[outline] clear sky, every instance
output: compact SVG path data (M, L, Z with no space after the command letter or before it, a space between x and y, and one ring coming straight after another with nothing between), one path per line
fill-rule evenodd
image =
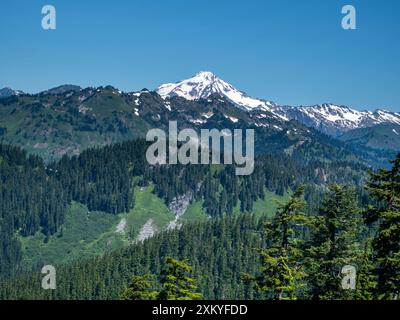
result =
M394 111L400 111L400 0L214 0L112 0L45 0L0 0L0 87L8 86L33 93L66 83L88 86L112 85L126 91L134 91L146 88L153 89L160 84L185 79L200 71L210 71L252 96L273 100L279 104L306 105L327 102L349 105L359 109L385 108ZM41 7L47 4L53 4L57 11L57 30L45 31L41 27ZM341 25L341 7L351 3L357 10L357 30L342 30Z

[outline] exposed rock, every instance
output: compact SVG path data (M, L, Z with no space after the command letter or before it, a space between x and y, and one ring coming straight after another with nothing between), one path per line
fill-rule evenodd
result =
M153 219L149 219L140 231L137 239L142 242L143 241L154 236L157 231L157 228L154 223Z
M169 205L169 210L173 212L178 218L182 216L186 211L186 210L190 203L193 197L191 193L186 193L188 194L178 196L173 199Z
M127 225L127 221L124 217L118 224L116 228L116 231L115 232L120 234L124 233L125 229Z

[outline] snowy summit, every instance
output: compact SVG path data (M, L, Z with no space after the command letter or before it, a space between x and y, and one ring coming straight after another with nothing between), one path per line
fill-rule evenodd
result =
M238 90L228 83L224 81L211 72L203 71L188 79L175 83L170 83L162 85L156 90L159 95L164 98L178 96L190 100L206 99L213 94L219 94L245 110L250 110L255 108L264 109L270 111L274 105L273 102L256 99L249 97L243 92Z

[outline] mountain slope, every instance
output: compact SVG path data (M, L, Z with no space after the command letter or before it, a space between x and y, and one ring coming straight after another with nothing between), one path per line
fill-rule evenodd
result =
M0 89L0 99L3 98L7 98L13 96L15 96L23 94L23 92L18 90L14 90L8 87L4 87L6 88Z
M168 121L177 121L179 129L192 128L198 131L203 128L230 129L256 129L256 153L283 153L299 155L305 159L311 159L322 150L322 158L327 159L340 155L345 158L361 158L369 164L384 165L388 157L369 150L367 154L363 154L362 146L357 146L357 152L347 150L342 153L348 147L342 143L325 137L321 132L335 137L354 128L372 126L376 123L400 123L400 115L383 111L363 112L333 105L325 105L310 107L298 107L279 106L274 103L249 97L209 72L203 72L190 79L178 83L161 86L157 92L145 90L138 92L125 93L111 86L82 89L76 86L65 85L34 95L16 95L0 99L0 137L4 142L20 146L29 152L40 155L47 161L57 160L66 154L78 154L87 148L106 145L132 139L145 137L147 131L152 128L168 129Z
M42 94L55 94L53 95L63 94L69 92L78 92L82 90L83 89L79 86L73 85L62 85L42 92Z
M376 149L389 150L393 151L398 152L400 151L400 125L392 124L380 124L375 126L371 127L355 129L347 132L338 138L342 141L356 145L361 145Z
M124 93L112 87L99 88L88 88L77 91L65 91L57 94L43 93L36 95L17 96L6 99L0 99L0 135L4 142L20 146L31 153L38 154L48 161L55 160L66 154L78 154L85 149L137 138L144 138L148 129L155 128L168 129L168 122L173 120L178 122L178 128L193 128L198 131L203 128L230 129L247 129L252 128L256 130L256 153L282 153L289 148L294 149L306 149L307 144L302 145L305 141L316 142L321 145L332 144L315 131L293 121L287 121L267 110L258 108L247 110L238 107L227 98L216 93L210 95L207 99L189 100L176 96L164 100L155 92L144 91L133 93Z

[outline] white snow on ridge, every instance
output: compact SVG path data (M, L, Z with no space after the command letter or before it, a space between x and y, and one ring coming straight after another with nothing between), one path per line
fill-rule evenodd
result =
M171 106L169 101L165 101L165 105L164 103L165 108L167 108L170 112L171 110Z
M201 119L190 119L189 121L195 124L203 124L207 122L207 120Z
M385 111L386 110L366 111L360 111L344 106L340 106L333 104L323 104L311 106L301 106L297 107L289 106L280 106L268 100L258 99L250 97L210 72L201 72L190 78L176 83L167 83L157 88L157 93L165 100L169 97L179 96L187 100L192 100L207 99L209 103L213 101L209 97L213 94L218 94L234 104L240 108L248 111L259 110L260 114L256 117L259 119L273 115L278 119L285 121L295 119L309 126L317 128L334 128L342 132L357 128L368 127L383 123L389 123L400 124L400 113ZM270 112L267 116L262 111ZM231 121L236 122L232 118Z
M327 125L334 126L341 129L348 130L361 127L366 127L384 123L391 123L400 124L400 114L383 110L369 111L360 111L344 106L339 106L332 104L323 104L323 105L295 107L289 107L292 112L299 113L307 116L318 126L323 123Z
M236 123L240 120L238 119L237 118L225 115L224 114L225 118L226 118L230 120L231 122Z
M392 130L396 135L400 135L395 129L392 129Z
M215 93L225 97L235 104L247 110L256 109L256 108L270 111L272 112L275 105L273 102L249 97L243 92L238 90L228 83L219 78L210 72L200 72L193 77L176 83L169 83L159 86L156 91L163 98L178 96L185 98L187 100L192 100L205 99Z
M373 114L377 114L376 118L380 120L380 122L390 122L400 124L400 113L394 113L383 110L378 110Z
M304 107L300 107L297 109L310 117L314 119L325 120L331 122L343 121L347 121L352 123L357 124L363 119L364 113L356 110L351 109L347 107L340 107L336 105L330 104L325 104L321 105Z
M206 118L207 119L211 118L214 114L213 112L208 112L210 113L205 113L201 114L201 116Z

